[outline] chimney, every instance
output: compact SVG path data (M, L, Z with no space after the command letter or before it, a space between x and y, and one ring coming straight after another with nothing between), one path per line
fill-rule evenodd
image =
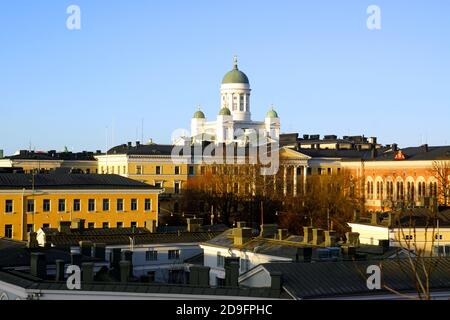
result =
M190 267L189 280L189 284L195 286L209 287L210 279L210 267L202 266L192 266Z
M151 233L155 233L156 231L156 220L148 220L146 221L145 222L145 226Z
M128 142L127 144L128 148L131 148L132 146L132 142Z
M324 230L319 228L317 229L313 229L313 245L319 246L323 245L324 241Z
M344 245L345 246L341 246L341 249L343 254L346 259L351 259L355 257L356 253L356 248L354 246Z
M347 244L353 246L359 246L359 238L360 234L356 232L347 232L346 234Z
M136 141L136 147L140 147L140 141Z
M79 242L80 250L81 255L89 257L93 256L92 255L92 242L90 241L81 241Z
M246 226L246 222L242 221L238 221L237 224L237 228L245 228Z
M278 226L277 224L263 224L262 226L261 224L261 229L260 236L266 238L272 238L277 234Z
M386 239L382 239L384 240L380 240L378 241L380 248L381 246L383 250L383 254L384 253L389 250L390 246L390 241Z
M122 260L119 264L120 268L120 281L124 283L128 282L130 277L130 273L132 272L131 264L130 261L126 261Z
M60 233L69 234L71 230L71 224L73 224L69 221L60 221L58 230Z
M133 277L133 252L129 250L126 250L122 251L122 261L126 261L130 262L130 272L129 277Z
M39 244L37 240L37 233L33 232L29 232L28 235L28 237L27 248L34 249L38 248L39 246Z
M238 287L239 269L239 263L240 259L236 257L225 257L225 282L227 287Z
M87 263L82 263L82 281L85 283L90 283L94 282L94 263L90 262L85 262Z
M187 221L187 231L190 232L199 232L203 223L203 219L199 218L188 218Z
M271 281L271 288L272 290L276 290L277 292L281 292L282 288L282 274L281 272L273 271L270 273Z
M296 262L311 262L312 254L312 248L310 247L301 247L297 248L296 258Z
M106 260L106 244L104 243L94 243L93 248L93 256L104 261Z
M56 266L56 270L55 281L58 282L64 282L65 278L65 261L63 260L56 260L55 262Z
M398 151L398 144L394 143L393 145L392 143L392 150L395 151L393 152Z
M232 232L233 237L234 241L234 245L241 246L248 242L252 239L252 229L250 228L234 228Z
M32 276L42 279L45 279L47 274L46 260L46 256L44 253L36 252L35 253L31 253L31 259L30 272Z
M287 238L288 236L288 230L286 229L278 229L278 240L283 240Z
M372 212L371 215L371 224L374 225L378 225L380 221L380 217L379 213L375 212Z
M111 252L111 256L110 263L113 268L119 268L119 264L121 260L121 249L119 248L113 248Z
M303 227L304 235L303 242L306 244L312 244L313 238L312 232L313 228L311 227Z
M325 238L325 246L330 247L332 247L336 245L336 232L334 231L326 231L324 232Z
M82 255L79 253L71 253L71 263L72 265L76 265L80 267L81 267L82 259Z
M81 231L84 230L85 220L83 219L75 219L72 224L72 226L73 228Z
M427 153L429 151L429 147L428 144L425 144L421 146L422 151L423 153Z

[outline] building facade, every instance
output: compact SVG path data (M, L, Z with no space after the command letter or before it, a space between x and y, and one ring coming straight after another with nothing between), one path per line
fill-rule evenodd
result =
M26 240L28 232L36 232L39 228L58 227L61 221L84 221L87 228L108 228L142 226L148 221L158 221L158 196L162 189L116 175L58 174L40 174L36 175L24 174L0 174L0 237L22 240Z

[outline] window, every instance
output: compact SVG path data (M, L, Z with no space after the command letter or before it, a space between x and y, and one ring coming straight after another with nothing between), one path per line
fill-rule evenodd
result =
M433 251L434 255L442 257L450 257L450 245L436 245L434 246L433 247Z
M156 166L156 175L161 175L162 174L161 171L161 166Z
M43 224L42 228L45 229L46 228L50 228L50 224Z
M49 212L51 209L51 203L49 199L44 199L43 202L43 211L45 212Z
M6 200L5 203L5 213L12 213L13 211L13 200Z
M136 168L136 173L137 175L141 175L143 174L143 170L141 165L137 165Z
M116 228L119 228L117 229L122 228L123 228L123 222L117 222Z
M65 199L59 199L58 202L58 211L61 212L65 212Z
M174 193L176 194L180 194L181 184L181 182L177 181L174 184Z
M126 174L126 166L123 166L123 174Z
M158 252L155 250L149 250L147 251L146 252L146 261L157 261L158 259Z
M121 174L120 170L121 172L120 168L121 169L119 165L117 168L117 174L119 175Z
M88 202L88 211L90 212L94 212L95 210L95 199L89 199Z
M137 211L138 206L137 199L131 199L131 211Z
M205 167L202 166L200 169L201 169L200 172L201 170L201 175L204 175L205 173L205 169L206 171Z
M189 171L189 175L194 175L194 166L189 166L189 170L188 168Z
M330 175L332 174L332 168L327 168L327 174Z
M4 237L6 238L10 238L10 240L13 236L13 226L9 224L10 225L5 225L4 233Z
M242 94L240 94L239 99L240 97L239 103L240 107L240 111L244 111L244 95Z
M179 175L180 173L180 167L179 166L175 166L175 175Z
M103 211L109 211L109 199L103 199Z
M413 240L414 239L414 235L405 235L404 239L407 240Z
M124 211L124 200L122 199L117 199L117 207L116 207L118 212L120 212Z
M109 222L103 222L102 224L102 228L105 229L109 229Z
M80 199L74 199L73 202L73 211L75 212L79 212L81 209L81 204Z
M436 234L435 237L436 240L443 240L443 235L441 234Z
M91 222L89 222L88 225L88 229L95 229L95 223Z
M32 198L31 200L27 200L27 212L30 213L34 213L34 201Z
M162 188L162 182L155 182L155 187L160 188Z
M131 228L137 228L137 222L131 222L130 225Z
M34 225L32 224L27 224L27 233L35 232L34 231Z
M147 199L149 198L145 199L145 209L143 210L147 211L151 211L152 205L151 199Z
M168 253L168 259L171 260L178 260L180 257L180 250L169 250Z
M221 255L221 252L217 252L217 267L224 267L224 260L225 262L224 256Z
M312 173L312 169L313 168L309 167L307 169L307 175L311 175Z

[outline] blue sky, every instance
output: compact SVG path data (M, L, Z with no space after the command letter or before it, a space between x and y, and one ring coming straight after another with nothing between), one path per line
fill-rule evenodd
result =
M151 138L157 143L169 143L172 131L178 128L189 129L190 119L199 103L209 119L215 117L219 109L221 78L232 66L233 55L238 54L240 68L249 76L252 88L252 115L254 120L261 120L273 102L280 116L283 132L322 134L378 136L381 143L397 142L403 147L427 142L432 145L450 144L450 2L443 0L416 1L398 0L297 1L227 0L132 0L128 1L86 0L43 0L39 1L3 0L0 5L0 146L8 154L31 147L37 150L62 149L66 146L75 151L105 149L107 137L109 146L141 138L141 123L144 118L144 140ZM66 28L66 8L72 4L80 5L82 30L71 31ZM374 3L381 8L382 30L368 30L366 8Z

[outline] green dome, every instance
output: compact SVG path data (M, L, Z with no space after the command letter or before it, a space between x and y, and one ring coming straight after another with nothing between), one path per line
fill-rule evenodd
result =
M270 109L266 115L266 118L278 118L278 114L277 113L273 108L272 106L271 111Z
M204 119L206 118L204 113L200 110L199 110L195 112L193 116L193 118L200 119Z
M226 107L224 107L220 110L219 115L226 116L231 116L231 111Z
M243 72L238 69L237 58L238 57L235 57L234 62L234 68L225 75L222 81L222 84L241 83L245 84L249 84L249 80L247 76Z

